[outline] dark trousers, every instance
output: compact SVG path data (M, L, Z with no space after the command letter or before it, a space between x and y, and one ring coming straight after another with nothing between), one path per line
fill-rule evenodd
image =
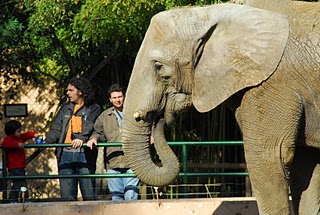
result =
M89 178L62 178L58 181L60 182L60 186L61 200L64 201L73 201L77 200L78 190L78 185L80 186L80 190L84 201L89 200L95 200L95 195L93 179ZM60 161L58 165L60 175L70 175L93 174L90 170L90 165L89 165L85 156L85 153L81 152L64 151L61 157Z
M23 187L27 188L27 183L25 179L12 179L12 185L11 190L9 196L9 200L12 202L22 202L22 196L21 187ZM25 176L26 174L26 172L24 168L17 168L9 171L9 175L12 176ZM29 198L28 192L28 188L25 193L24 198L27 199Z

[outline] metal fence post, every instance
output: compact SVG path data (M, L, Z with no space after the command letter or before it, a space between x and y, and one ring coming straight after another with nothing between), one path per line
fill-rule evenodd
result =
M2 173L3 177L2 181L3 185L3 200L7 201L6 200L8 199L7 194L7 180L8 182L6 175L7 177L7 154L5 149L2 149Z
M184 185L188 184L187 183L187 174L185 173L189 172L187 170L187 145L185 144L182 145L183 159L183 174L184 172L183 181ZM184 193L187 193L188 191L186 186L184 186Z

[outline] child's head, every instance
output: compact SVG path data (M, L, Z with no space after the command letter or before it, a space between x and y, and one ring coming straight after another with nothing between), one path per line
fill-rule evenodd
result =
M22 127L21 123L15 120L12 120L8 121L5 125L5 134L8 135L16 134L18 137L21 133L21 127Z

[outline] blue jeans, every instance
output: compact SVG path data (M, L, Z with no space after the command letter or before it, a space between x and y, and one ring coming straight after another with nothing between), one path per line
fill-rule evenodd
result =
M112 196L112 200L136 200L138 199L139 187L139 179L137 178L129 178L125 177L123 178L108 178L108 187ZM126 173L132 173L134 172L130 169L109 169L108 168L107 173L117 174Z
M95 200L95 193L93 185L93 180L90 178L61 178L60 180L59 178L60 184L61 201L76 201L78 192L78 183L79 183L82 196L83 200ZM86 157L84 152L72 152L64 151L60 159L58 166L59 171L59 175L83 174L90 174L89 165L87 162Z

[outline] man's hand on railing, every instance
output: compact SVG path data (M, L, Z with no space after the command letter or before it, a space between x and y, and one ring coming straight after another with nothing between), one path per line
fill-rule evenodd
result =
M72 142L72 148L80 148L82 145L83 144L83 140L79 139L74 139Z
M94 137L92 138L87 142L87 146L92 150L94 146L97 146L98 145L97 140L98 139Z

